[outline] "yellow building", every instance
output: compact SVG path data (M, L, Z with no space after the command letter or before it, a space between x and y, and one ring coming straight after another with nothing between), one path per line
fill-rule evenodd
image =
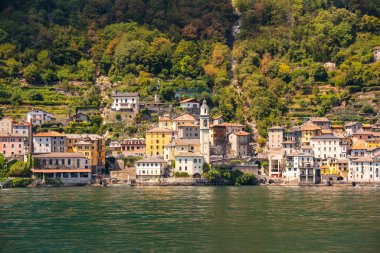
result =
M337 175L338 173L338 163L337 159L332 158L328 158L325 162L324 160L323 163L321 167L321 175Z
M66 134L66 143L67 147L66 148L67 152L76 152L83 153L86 158L89 159L92 169L99 169L105 167L105 142L104 138L98 135L92 134Z
M162 128L162 127L172 129L172 121L173 123L172 119L166 116L163 116L159 118L159 127Z
M157 127L159 128L154 128L146 132L146 154L147 156L164 155L164 146L170 143L170 141L176 138L177 132L177 131L162 127Z
M321 128L311 122L307 122L307 123L301 126L302 135L301 140L302 145L309 145L312 137L321 135Z
M375 138L373 139L369 139L365 141L365 147L368 149L380 147L380 138Z

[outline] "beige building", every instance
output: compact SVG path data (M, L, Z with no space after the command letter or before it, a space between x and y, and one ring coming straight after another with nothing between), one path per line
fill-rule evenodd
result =
M176 139L167 144L164 148L164 159L167 161L171 160L175 160L175 156L182 152L200 152L200 140L198 139Z
M200 137L200 126L196 124L190 123L186 123L184 124L179 126L178 129L178 137L181 139L199 139Z
M167 162L164 160L158 157L149 157L143 159L136 162L135 163L136 171L136 175L137 179L142 179L159 178L165 175L166 174Z
M172 129L176 131L180 128L178 127L185 124L197 124L198 122L197 117L196 119L193 115L186 113L178 117L173 119L172 122Z
M13 121L12 119L8 117L5 117L0 120L0 132L2 132L10 134L13 132Z
M268 129L268 145L269 149L281 149L283 141L284 141L284 136L285 128L277 126L275 126Z
M250 148L249 149L250 138L250 134L244 131L238 131L240 132L235 132L230 134L229 136L230 150L230 155L236 157L243 157L251 155Z

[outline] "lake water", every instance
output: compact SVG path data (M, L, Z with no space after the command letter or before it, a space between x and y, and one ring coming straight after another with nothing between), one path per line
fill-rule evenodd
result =
M363 188L357 187L337 188L315 187L141 187L119 187L107 188L86 187L76 188L10 189L0 191L0 252L356 252L380 252L380 188Z

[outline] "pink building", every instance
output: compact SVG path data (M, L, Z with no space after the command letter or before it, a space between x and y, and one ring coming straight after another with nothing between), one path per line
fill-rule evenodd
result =
M144 138L136 139L138 138L134 138L132 139L125 139L120 143L121 147L121 151L124 156L143 156L145 155L145 151L146 143Z
M17 135L16 133L12 134L3 132L0 132L0 153L1 153L6 157L16 157L23 156L25 153L25 143L26 137L22 134L18 133Z

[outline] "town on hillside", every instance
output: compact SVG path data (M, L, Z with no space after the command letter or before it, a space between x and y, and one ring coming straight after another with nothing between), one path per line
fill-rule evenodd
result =
M50 126L55 120L54 115L40 110L32 110L26 114L25 120L16 121L7 116L0 119L0 153L10 162L20 160L25 162L32 159L30 176L37 180L36 184L42 184L47 180L56 180L65 185L78 185L120 183L140 183L172 179L190 179L193 183L206 178L210 179L207 174L210 168L222 168L233 171L241 171L261 179L261 183L268 182L282 184L300 184L367 183L380 182L379 172L380 158L380 121L373 125L356 122L347 122L343 125L334 124L330 119L323 117L311 117L301 125L287 129L278 125L268 128L268 136L264 150L257 154L253 135L242 124L223 121L223 117L210 117L210 109L205 100L200 102L193 98L189 98L179 101L180 112L162 110L158 119L140 138L133 137L125 138L124 135L117 139L95 134L79 133L65 133L52 130L36 131L36 126L46 125ZM139 99L139 94L114 92L110 106L111 111L122 113L133 118L144 106ZM89 117L83 113L77 113L67 120L77 122L87 121ZM154 107L159 106L159 101L155 101Z

